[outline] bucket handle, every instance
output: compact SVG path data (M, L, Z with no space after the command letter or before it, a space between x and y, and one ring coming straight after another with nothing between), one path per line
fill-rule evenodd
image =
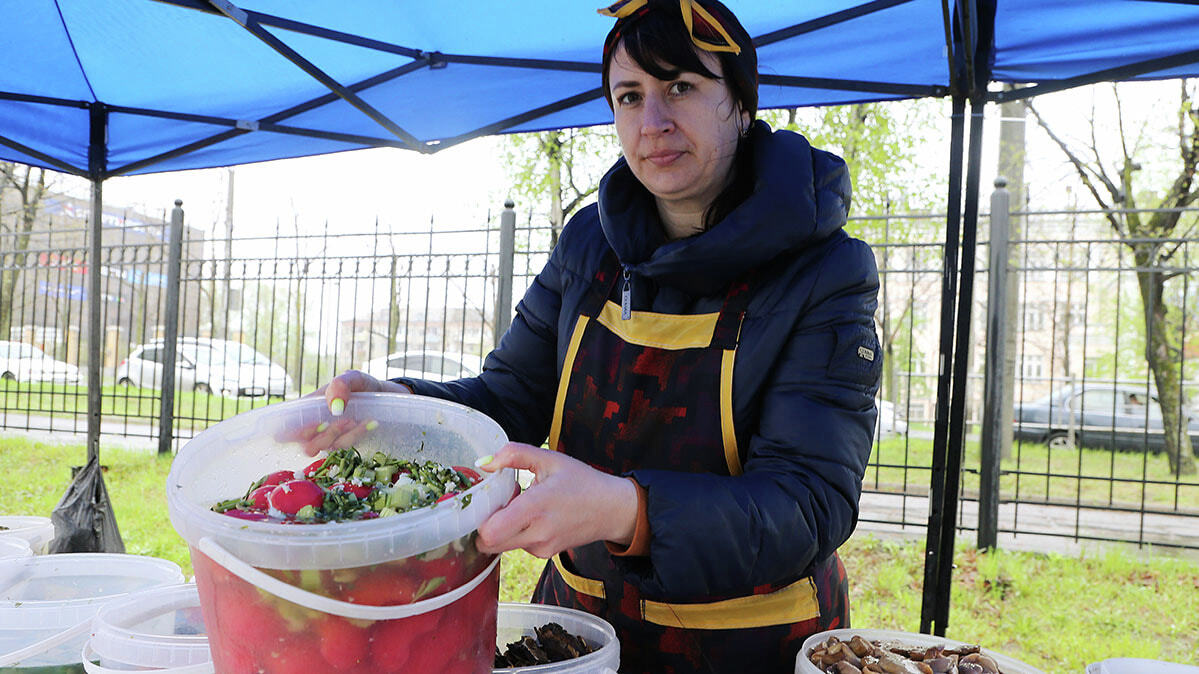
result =
M81 655L83 668L89 674L128 674L129 670L121 670L104 667L91 660L98 657L91 645L91 641L89 639L84 645ZM212 661L202 663L172 668L156 668L148 671L168 672L172 674L214 674L214 666Z
M447 593L408 604L389 606L377 606L349 603L310 592L279 580L263 572L241 560L211 537L204 537L198 541L197 548L215 562L239 578L289 602L314 610L353 619L370 620L387 620L411 617L441 608L461 598L477 587L489 575L499 562L499 554L482 572L465 584Z
M0 653L0 667L5 667L17 664L24 659L41 654L70 641L89 632L94 618L90 617L68 629L25 647L6 653Z

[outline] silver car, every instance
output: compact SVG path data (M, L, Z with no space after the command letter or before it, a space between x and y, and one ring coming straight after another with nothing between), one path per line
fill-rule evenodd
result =
M47 382L73 384L80 383L79 369L74 365L53 359L43 351L35 346L22 342L0 341L0 379L23 382Z
M477 376L482 370L482 357L461 354L419 350L396 353L373 359L363 364L360 369L378 379L390 379L402 377L442 382L467 377Z
M292 379L284 369L247 345L227 340L199 338L185 338L178 341L175 372L176 387L180 390L204 393L218 393L226 397L257 396L285 397L293 387ZM165 355L165 343L160 340L136 347L117 367L116 376L118 384L157 388L161 385Z

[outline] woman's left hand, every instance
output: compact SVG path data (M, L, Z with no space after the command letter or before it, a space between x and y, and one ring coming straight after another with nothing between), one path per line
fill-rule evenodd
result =
M638 501L636 487L630 480L605 473L567 455L511 441L495 455L492 461L479 467L491 473L503 468L525 469L535 474L534 483L505 506L494 513L479 527L478 547L482 552L495 553L521 548L540 558L547 558L566 549L601 540L626 545L631 542L636 524Z

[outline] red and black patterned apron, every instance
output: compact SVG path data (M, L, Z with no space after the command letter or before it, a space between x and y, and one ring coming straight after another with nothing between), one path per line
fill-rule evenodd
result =
M750 295L748 282L733 283L718 314L678 315L632 311L608 299L622 273L614 255L610 255L593 282L573 332L558 389L548 446L614 475L640 468L737 475L742 473L740 430L734 428L732 408L732 370L741 323ZM847 579L836 554L816 565L808 576L787 582L748 588L741 595L688 597L668 603L644 596L624 579L602 541L560 553L546 566L534 595L535 602L574 607L602 617L614 625L620 640L622 672L682 673L687 672L791 672L803 638L816 632L848 625Z

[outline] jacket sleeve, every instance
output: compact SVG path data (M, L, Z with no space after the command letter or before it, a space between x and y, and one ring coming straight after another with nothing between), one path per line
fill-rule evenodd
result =
M652 536L649 558L621 560L627 579L647 593L678 599L734 593L751 586L793 581L809 573L811 565L828 557L850 536L856 524L862 477L870 454L876 414L874 405L882 359L873 322L879 280L873 255L866 244L848 238L826 254L805 305L793 323L762 393L759 421L749 440L743 475L733 477L654 470L633 471L632 476L646 488Z
M535 278L518 305L511 325L496 348L485 359L483 371L478 377L461 379L443 383L405 378L395 379L411 387L414 393L458 402L483 412L500 424L510 440L541 446L548 435L558 380L557 347L558 320L561 308L562 251L568 227L544 268Z

